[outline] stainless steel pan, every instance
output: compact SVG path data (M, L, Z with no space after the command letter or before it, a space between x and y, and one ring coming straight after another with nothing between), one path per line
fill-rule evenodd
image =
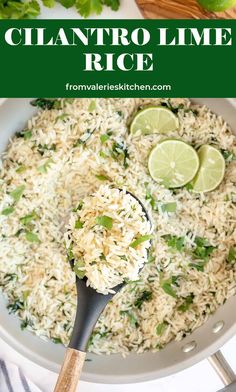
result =
M171 342L164 350L154 354L148 352L140 355L131 354L124 360L120 355L98 356L89 353L88 358L93 360L86 363L82 379L92 382L103 383L129 383L146 381L169 375L184 369L207 357L219 374L226 386L236 380L235 375L225 361L221 353L217 351L226 341L236 334L236 297L233 297L217 310L204 325L185 338L180 342ZM51 370L58 371L63 358L64 350L62 346L56 346L50 342L43 341L27 331L21 331L18 319L14 316L8 314L5 304L5 300L0 298L0 336L10 345L28 358L40 365ZM26 122L35 112L35 108L29 105L29 99L7 99L0 105L0 151L4 151L9 138L18 130L22 128ZM195 102L207 105L215 112L221 115L229 123L236 133L236 99L194 99Z

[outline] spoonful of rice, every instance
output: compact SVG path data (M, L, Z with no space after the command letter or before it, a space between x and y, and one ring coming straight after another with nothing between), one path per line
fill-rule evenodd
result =
M151 242L151 223L147 212L141 201L128 191L110 187L106 185L101 187L93 194L83 199L71 215L65 236L65 242L71 266L76 275L77 301L77 311L73 330L71 338L54 392L75 392L77 387L86 354L87 344L97 320L107 304L118 291L129 281L137 280L140 272L147 261Z

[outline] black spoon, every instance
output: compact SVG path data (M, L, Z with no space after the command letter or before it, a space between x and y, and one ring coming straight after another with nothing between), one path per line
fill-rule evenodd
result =
M85 358L88 341L92 333L94 327L100 315L109 301L111 300L116 293L118 293L125 284L125 282L111 289L113 289L115 293L105 295L99 293L94 289L86 285L87 278L79 279L76 275L77 303L77 308L75 321L69 345L66 351L64 360L57 382L54 392L75 392L78 384ZM140 200L130 192L126 191L129 194L139 202L145 215L147 220L150 222L149 216L144 206ZM71 264L73 270L74 263L72 259Z

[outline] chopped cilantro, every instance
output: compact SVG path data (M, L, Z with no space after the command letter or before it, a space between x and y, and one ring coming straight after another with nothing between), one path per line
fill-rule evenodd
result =
M136 317L132 311L130 310L122 310L121 309L120 314L123 315L127 316L129 321L131 325L132 326L137 328L139 325L138 321Z
M164 280L160 279L160 284L161 288L165 291L165 293L175 298L177 298L177 295L173 287L174 286L178 286L177 281L178 277L174 276L173 276L166 280Z
M23 309L24 309L24 303L18 300L17 300L14 302L10 303L7 307L7 308L9 311L9 313L16 313L18 310Z
M147 302L151 301L152 297L152 292L150 291L146 291L146 290L140 295L141 296L137 298L134 304L134 306L138 308L139 310L142 307L143 303L143 302L147 301Z
M164 322L161 323L157 325L156 329L156 333L158 336L162 336L165 330L168 325L168 323L164 321Z
M103 175L95 175L96 178L101 181L109 181L109 178L107 176Z
M57 100L55 99L51 99L39 98L32 101L31 100L31 105L34 106L38 107L44 110L50 110L55 108Z
M62 340L61 339L61 338L56 337L52 337L51 339L53 343L58 344L63 344Z
M75 223L75 229L79 229L83 228L83 222L80 222L82 221L78 218L76 222Z
M96 108L96 101L94 100L93 99L90 103L89 108L88 106L88 111L91 112L95 110Z
M80 261L76 261L76 264L75 262L73 270L78 277L79 279L83 279L85 275L85 273L84 266L85 266L83 261L81 259Z
M51 146L44 144L45 145L39 144L37 148L38 151L41 155L45 155L43 154L47 151L56 151L56 146L57 145L53 144Z
M14 208L12 207L8 207L4 209L3 209L1 213L3 215L7 216L14 212Z
M227 258L227 262L231 264L234 264L236 261L236 248L232 247L230 247L229 252Z
M154 197L153 197L149 191L148 192L147 190L145 199L150 202L150 204L153 210L156 211L158 210L157 203L157 202Z
M100 140L102 144L106 143L107 139L108 141L110 137L108 134L103 134L100 136Z
M201 259L207 261L208 261L209 257L213 251L214 251L215 247L210 245L207 240L201 237L196 237L194 241L196 246L193 252L193 256L197 259Z
M164 213L165 212L171 213L176 212L177 206L176 202L169 202L171 203L166 203L161 205L161 209Z
M32 243L40 243L40 239L39 238L35 233L28 231L27 232L26 230L25 235L26 240Z
M17 132L16 133L16 137L21 138L19 137L23 137L26 141L27 140L31 139L32 135L32 131L27 129Z
M139 245L144 242L152 239L152 235L144 235L142 236L141 236L132 242L129 246L133 248L137 248L138 246Z
M38 215L33 211L32 213L24 216L20 218L20 222L24 225L28 225L32 220L34 220L38 219Z
M183 252L185 239L184 237L179 237L170 235L166 235L162 237L166 240L168 246L181 252L182 250Z
M112 146L111 154L112 158L117 160L121 157L122 159L124 168L126 168L128 167L128 163L127 160L129 157L129 155L127 147L125 147L124 143L122 143L114 142Z
M23 193L25 189L25 185L21 185L23 186L20 186L16 188L14 188L16 189L10 192L10 196L14 199L15 202L18 202L23 194Z
M193 303L194 295L192 292L190 295L184 298L184 302L179 306L177 308L178 311L182 312L186 312L189 308L192 303Z
M22 173L27 170L27 167L23 165L20 165L16 170L17 173Z
M98 216L96 219L96 224L97 224L104 227L109 230L112 229L113 225L113 220L112 218L105 215L103 216Z
M236 155L234 153L227 150L221 150L221 154L222 154L226 162L228 162L235 161L236 159Z
M37 168L38 172L40 172L42 174L46 174L48 170L53 162L53 161L51 158L49 159L42 165Z

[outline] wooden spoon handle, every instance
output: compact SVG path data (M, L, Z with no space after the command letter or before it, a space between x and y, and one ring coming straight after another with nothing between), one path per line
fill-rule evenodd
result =
M67 348L63 364L55 387L54 392L76 392L77 387L85 359L86 353L71 348Z
M230 9L224 12L220 12L216 13L205 10L198 4L197 0L135 0L140 9L144 17L150 19L214 19L236 19L236 7Z

